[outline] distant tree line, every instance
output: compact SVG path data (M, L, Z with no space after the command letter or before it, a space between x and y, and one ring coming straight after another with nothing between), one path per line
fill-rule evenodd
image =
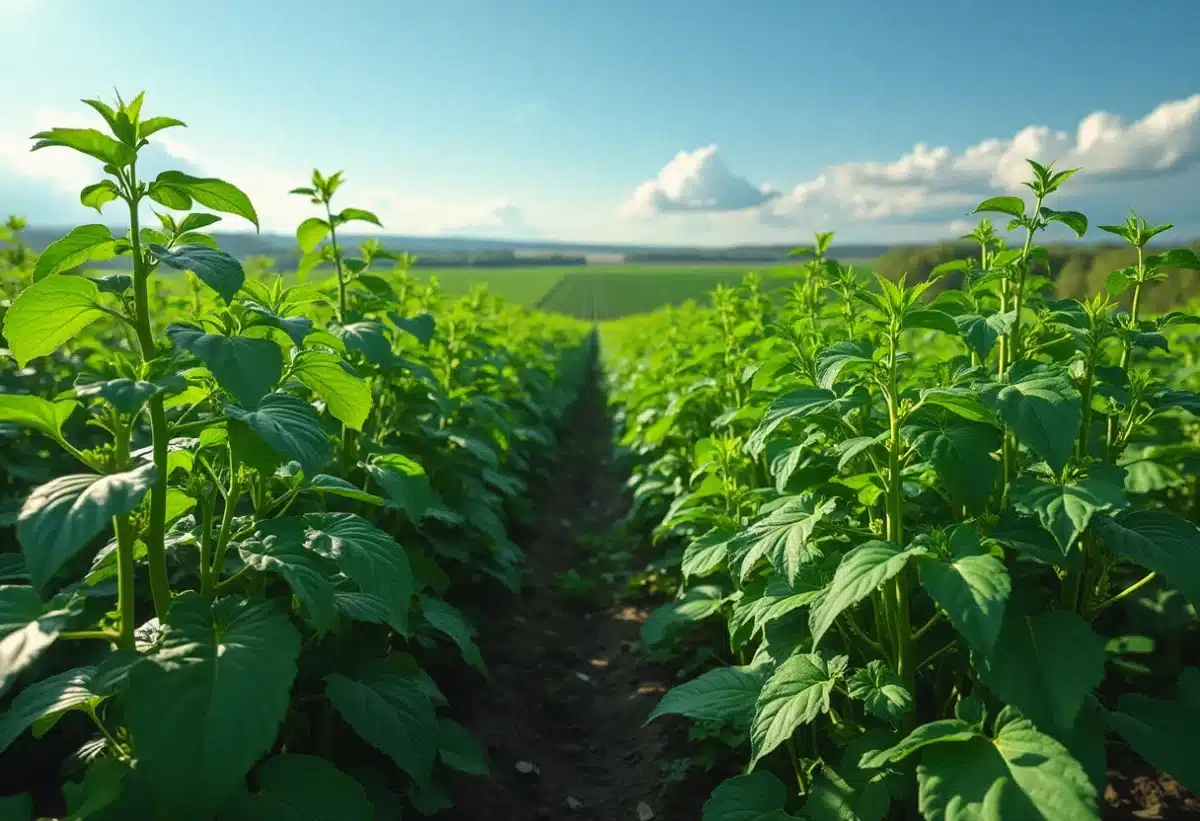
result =
M508 250L473 252L457 251L447 252L417 253L417 267L492 267L579 266L587 264L587 257L583 255L557 254L537 255L520 255Z
M796 245L775 245L737 246L725 248L667 248L626 253L625 261L631 263L655 264L690 263L724 263L783 262L789 259L788 254ZM889 246L877 245L837 245L832 250L833 256L847 259L876 257L886 252Z
M1104 289L1107 277L1112 271L1136 264L1136 251L1114 244L1081 245L1045 245L1048 255L1048 271L1044 265L1036 272L1052 279L1056 297L1084 299ZM945 242L932 245L894 247L877 259L874 270L882 276L894 280L907 272L909 282L924 281L937 265L956 259L978 256L978 246L965 242ZM1179 307L1200 296L1200 272L1181 270L1172 272L1166 281L1149 285L1143 296L1143 306L1150 311L1164 311ZM953 273L933 287L934 292L961 285L962 273ZM1189 247L1200 252L1200 242L1192 242ZM1180 247L1186 243L1177 243L1166 247Z

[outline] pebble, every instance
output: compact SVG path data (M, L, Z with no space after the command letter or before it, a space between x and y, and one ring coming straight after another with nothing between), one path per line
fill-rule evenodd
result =
M527 761L518 761L515 766L517 771L524 775L540 775L540 770L534 763Z
M583 806L583 802L573 796L568 796L566 799L566 804L569 809L574 810L580 810Z
M641 821L651 821L655 818L655 814L651 807L645 802L639 802L636 808L638 820Z

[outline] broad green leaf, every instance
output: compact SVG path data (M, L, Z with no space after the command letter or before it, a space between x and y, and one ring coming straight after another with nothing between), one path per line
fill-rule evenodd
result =
M439 757L449 767L457 771L472 775L485 776L491 774L484 746L464 726L453 720L442 716L438 720L438 735Z
M226 252L201 245L183 245L170 250L160 245L151 244L148 249L161 261L178 270L191 270L207 285L219 294L228 305L245 282L245 274L240 262Z
M375 821L375 809L365 788L352 777L341 772L330 762L317 756L294 754L282 754L263 763L256 773L257 791L239 795L221 810L219 821L333 821Z
M820 715L829 711L831 695L835 686L844 674L848 661L847 656L838 656L828 661L815 653L794 655L779 666L763 686L757 702L750 733L752 752L750 768L754 767L760 759L789 739L797 727L811 722Z
M389 623L390 615L387 604L376 596L356 591L339 591L334 593L334 605L337 612L353 620L385 625Z
M1055 472L1061 472L1073 451L1080 424L1081 402L1079 393L1061 366L1036 364L1033 360L1022 360L1011 367L1006 376L1007 384L987 386L984 393L985 400L1012 430L1018 441L1046 461Z
M966 639L969 646L986 655L991 653L1001 630L1006 602L1011 591L1011 580L1003 562L990 554L980 555L968 555L946 560L930 556L923 557L919 562L920 580L925 589L941 609L945 611L956 630Z
M987 199L980 203L971 213L1003 213L1018 218L1023 216L1025 205L1021 198L1013 196L1000 196Z
M1086 530L1096 513L1125 506L1123 469L1098 467L1081 479L1067 484L1059 484L1032 477L1020 477L1014 484L1012 492L1016 509L1020 512L1037 515L1040 522L1054 537L1064 554L1068 553L1078 537Z
M717 787L703 806L701 821L765 821L770 815L783 809L788 796L787 787L773 774L762 770L745 775L740 775L726 780Z
M69 270L91 260L99 260L111 258L114 254L115 243L108 227L100 224L91 224L75 228L64 237L50 244L39 254L33 276L35 281Z
M252 765L273 746L287 710L300 648L300 636L290 622L272 603L248 601L230 597L211 602L193 591L175 597L156 645L130 674L125 711L139 770L163 809L176 814L194 814L222 803L241 783Z
M51 402L38 396L4 393L0 397L0 422L13 424L34 429L57 441L62 441L62 427L79 404L72 400L59 400Z
M801 566L821 558L821 551L810 544L814 528L836 508L836 500L821 500L810 494L803 494L790 500L764 518L756 522L739 537L739 542L751 546L741 561L740 576L744 581L760 558L766 556L773 566L790 584L794 583Z
M340 224L354 220L369 222L379 227L383 227L378 217L371 212L357 208L346 208L333 218Z
M682 558L681 571L685 581L691 577L701 578L710 575L718 570L726 560L729 543L732 537L726 531L713 529L692 541L685 550Z
M413 459L398 453L377 454L371 463L364 466L372 481L380 487L386 495L389 506L404 510L413 522L420 520L437 501L423 467Z
M224 408L225 414L254 433L285 461L298 461L306 476L315 476L331 457L329 438L321 424L316 410L307 402L293 395L279 392L268 394L261 399L256 409L249 411L228 404ZM231 426L230 435L235 435Z
M331 626L335 616L333 584L330 580L336 571L326 558L305 547L303 529L298 526L289 532L260 531L252 538L238 544L238 551L243 561L257 571L278 575L288 584L306 610L313 625L319 633L325 633Z
M963 338L972 350L979 355L981 360L986 360L999 337L1009 332L1015 322L1016 312L1011 311L1006 313L984 316L976 314L966 314L955 317L954 321Z
M336 332L348 349L360 353L369 361L377 365L387 364L392 360L391 343L387 335L385 326L377 322L355 322L339 328Z
M996 425L995 413L989 409L976 392L963 388L934 388L921 390L919 400L923 403L937 405L969 421L986 423Z
M821 764L817 769L802 809L805 821L883 821L891 804L891 796L885 782L885 775L854 769L850 774L855 777L855 783L851 783L827 765Z
M76 396L83 398L99 397L110 404L120 412L130 414L137 413L150 397L164 390L164 386L151 382L134 380L126 378L119 378L103 381L89 382L77 381L75 387Z
M395 312L389 312L388 316L397 327L412 335L423 345L428 345L434 336L435 328L435 320L432 314L424 313L411 317L403 317Z
M270 340L209 334L194 326L181 324L170 324L165 332L175 347L193 354L206 365L220 386L234 397L240 405L252 408L277 385L282 375L283 366L282 353L278 345Z
M33 584L38 587L46 585L60 568L109 526L113 515L130 512L139 504L155 480L155 466L150 464L131 471L109 475L87 474L73 474L59 477L34 489L23 505L17 523L17 534Z
M1097 794L1082 767L1057 740L1035 729L1030 722L1007 709L998 719L995 739L980 736L958 743L935 744L925 750L917 770L920 810L927 819L942 821L1085 821L1093 821L1098 817Z
M906 329L925 329L938 331L957 336L959 332L959 326L956 322L954 317L940 310L929 308L921 308L913 307L903 313L901 328Z
M0 752L4 751L23 733L44 717L61 713L100 700L100 696L89 687L94 667L81 667L62 672L27 686L14 698L8 710L0 716Z
M792 418L801 418L817 414L830 408L838 401L836 394L829 390L818 388L804 388L786 394L773 402L767 409L758 427L747 441L746 450L753 456L757 457L765 447L767 438L782 424Z
M911 436L918 453L934 467L949 498L973 512L980 511L987 503L1000 469L1000 462L991 455L1001 447L1002 437L1000 430L991 425L951 417L944 420L926 418L904 431L907 436Z
M1194 706L1152 698L1139 693L1125 693L1120 696L1117 710L1107 714L1109 725L1126 740L1135 751L1153 766L1167 773L1188 789L1194 791L1200 790L1200 711Z
M258 303L248 301L242 302L248 313L253 315L251 319L255 325L264 325L282 330L297 347L302 346L309 334L313 333L313 322L310 318L301 316L282 316Z
M848 680L848 693L851 698L863 701L868 712L880 718L895 724L912 708L912 697L897 674L881 660L876 659L869 662L866 667L855 670Z
M1038 726L1048 732L1067 733L1073 726L1086 698L1103 679L1107 655L1103 641L1086 622L1069 611L1054 611L1032 616L1008 606L1002 628L991 655L972 653L974 664L985 684L1004 702L1018 709Z
M154 182L182 191L199 204L217 211L241 216L259 228L258 216L249 198L237 187L220 179L193 177L178 171L163 171Z
M94 129L60 128L54 128L36 134L31 138L37 141L31 150L35 151L47 147L67 147L97 159L104 163L119 168L123 168L135 162L137 155L133 148L109 137Z
M719 588L708 584L689 589L682 598L666 603L653 611L642 626L641 639L647 645L659 644L667 638L672 631L680 626L703 620L719 612L722 602L722 596Z
M297 243L304 254L312 253L317 246L330 232L330 227L327 221L314 217L310 217L301 222L297 230Z
M222 217L212 214L197 212L186 215L183 220L179 223L178 230L181 235L199 230L214 224L220 221Z
M63 610L48 611L34 588L22 585L0 585L0 696L4 693L20 673L54 642L64 627L69 611Z
M13 356L22 368L32 359L52 353L82 330L104 314L100 300L100 290L94 282L82 276L49 276L22 290L5 313L2 330Z
M10 821L34 821L34 807L32 798L26 793L0 796L0 817Z
M1188 598L1196 607L1200 608L1200 529L1193 523L1163 511L1144 510L1122 513L1112 518L1098 517L1094 520L1097 533L1114 554L1159 574Z
M1048 222L1059 222L1069 227L1080 239L1086 233L1088 222L1086 215L1076 211L1057 211L1043 206L1040 210L1041 216Z
M865 543L847 553L842 559L825 595L819 603L810 610L810 625L814 649L819 645L820 640L842 612L870 596L879 586L902 571L910 558L915 555L922 555L926 552L924 548L916 546L903 550L888 542L873 540Z
M304 515L303 520L307 528L306 541L309 548L334 560L342 571L364 592L377 597L388 607L391 627L404 634L408 632L409 610L413 593L413 577L405 552L390 535L380 530L361 517L351 513L311 513Z
M91 762L82 780L78 783L67 781L63 783L62 788L68 811L65 821L80 821L93 817L114 803L121 797L123 780L131 771L129 764L115 758L100 758Z
M711 670L690 681L673 688L664 695L647 719L646 724L663 715L679 715L698 721L712 721L723 722L740 729L748 728L754 716L756 703L763 686L763 674L747 667L725 667Z
M930 745L968 741L980 737L977 728L968 722L956 718L940 720L918 726L907 736L889 748L867 752L862 755L858 764L862 769L877 769L902 760L908 756Z
M476 631L459 610L443 600L432 596L420 596L421 613L427 622L436 630L450 638L457 646L465 661L484 675L488 675L488 670L478 647L474 639Z
M327 474L316 474L308 484L307 488L314 491L332 494L383 507L385 500L380 497L362 490L346 480Z
M335 673L326 677L326 693L332 705L361 738L387 755L416 781L423 783L429 782L438 748L438 727L432 704L417 682L398 667L399 663L387 658L352 676Z
M317 350L304 350L299 353L293 362L292 374L324 401L329 412L337 419L350 428L360 431L372 408L373 398L369 387L339 355Z
M841 340L816 353L816 374L819 387L827 390L832 388L843 371L848 367L871 367L874 363L871 356L872 348L868 343L849 340Z

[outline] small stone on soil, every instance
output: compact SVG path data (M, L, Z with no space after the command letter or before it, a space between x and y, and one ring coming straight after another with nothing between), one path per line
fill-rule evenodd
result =
M518 761L515 766L516 770L523 775L540 775L540 770L534 763L527 761Z
M636 809L637 815L639 821L651 821L655 818L655 814L651 807L645 802L639 802Z
M583 808L583 803L578 799L573 796L568 796L566 799L566 804L569 809L576 810Z

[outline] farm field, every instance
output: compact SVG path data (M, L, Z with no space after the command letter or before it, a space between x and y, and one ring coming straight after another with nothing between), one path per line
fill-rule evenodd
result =
M819 233L785 267L601 265L566 269L423 269L374 242L343 248L338 229L380 217L347 201L342 174L317 171L289 192L312 207L295 228L302 273L286 278L261 265L248 270L213 239L212 225L261 223L254 202L234 183L175 170L139 177L156 133L183 123L143 112L143 97L90 104L108 129L49 128L32 147L85 161L97 177L80 201L126 220L128 232L82 224L36 254L22 246L15 217L1 248L0 517L0 819L217 821L579 818L651 821L967 821L1174 817L1200 812L1200 314L1194 304L1151 314L1143 302L1159 283L1200 272L1200 255L1136 214L1111 226L1056 206L1075 173L1029 160L1025 191L979 202L968 255L939 265L922 282L885 278L835 257L832 233ZM1049 227L1115 238L1135 256L1085 299L1056 299L1043 241ZM116 257L129 267L104 274L86 265Z

